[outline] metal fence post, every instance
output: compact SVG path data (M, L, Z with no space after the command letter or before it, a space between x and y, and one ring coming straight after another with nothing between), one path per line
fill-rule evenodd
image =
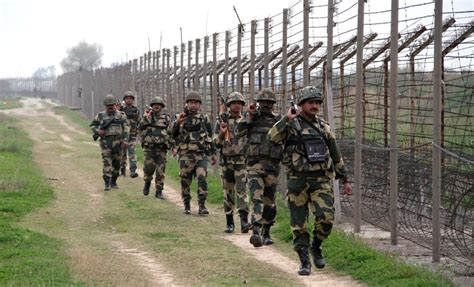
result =
M237 86L236 91L242 93L242 82L241 67L242 63L241 56L242 36L243 32L243 25L239 23L237 30L237 64L236 62L237 67L236 71L237 75Z
M362 180L362 173L361 169L362 163L362 148L360 144L362 143L362 105L363 105L362 101L363 85L364 81L363 76L363 60L364 16L364 0L358 0L358 16L357 39L357 51L356 74L357 81L356 84L356 116L355 132L356 136L355 143L354 168L354 233L360 233L361 227L361 194L362 190L361 186Z
M219 81L219 76L217 72L217 52L218 38L218 34L214 32L213 37L213 66L212 87L211 103L212 109L212 119L216 119L217 115L218 102L217 97Z
M195 46L196 44L195 51L195 64L194 83L194 90L198 91L200 86L199 67L199 62L200 44L200 39L196 39L196 41Z
M208 72L208 65L207 54L209 46L209 37L205 35L204 40L203 63L203 83L202 92L204 107L205 112L208 113L208 94L207 90Z
M303 25L303 84L304 86L309 85L310 81L309 60L309 22L310 4L310 0L304 0L304 7L303 12L304 16Z
M287 104L287 66L288 68L287 57L288 53L287 49L288 45L288 26L289 22L288 13L288 9L283 9L282 32L282 55L281 78L281 90L280 113L284 114Z
M264 21L264 88L268 88L269 86L269 37L270 27L269 29L270 18L265 18Z
M251 48L250 46L251 52L251 56L250 54L251 60L249 72L249 102L253 102L255 94L255 39L257 31L257 21L252 19L251 24Z
M229 65L229 46L231 39L231 33L230 31L226 31L225 36L225 53L224 66L223 85L224 83L223 90L223 96L226 97L228 93L228 85Z

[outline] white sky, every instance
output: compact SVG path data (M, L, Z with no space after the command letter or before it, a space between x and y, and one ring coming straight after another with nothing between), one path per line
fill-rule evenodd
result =
M148 37L150 38L151 50L159 50L160 32L162 32L162 48L171 48L180 43L179 26L183 28L183 42L206 36L204 35L236 28L238 22L232 6L235 5L243 23L248 23L252 20L280 14L283 9L295 4L299 0L199 0L165 1L137 0L131 1L119 0L113 1L85 0L0 0L0 77L31 76L37 68L56 65L57 73L62 73L58 63L66 56L66 50L83 40L89 43L98 43L102 45L104 54L101 65L108 66L114 62L119 62L138 57L148 50ZM450 12L453 6L456 11L474 10L474 0L451 0L455 3L451 7L451 1L445 0L445 11ZM390 0L369 0L371 11L390 9ZM326 5L328 0L312 0L317 5ZM412 1L401 0L399 6L409 5ZM376 14L371 20L376 22ZM423 11L424 15L431 12Z
M233 10L234 4L243 23L277 14L296 1L282 0L218 0L158 1L136 0L132 1L66 0L0 0L0 77L15 76L29 76L38 68L56 64L57 73L60 73L59 63L66 55L66 50L83 40L89 43L100 43L104 50L103 67L115 62L125 61L128 53L128 60L138 57L148 50L148 36L153 50L159 49L160 31L162 32L162 49L180 44L180 25L183 30L183 42L206 36L206 17L208 35L237 27L238 21Z

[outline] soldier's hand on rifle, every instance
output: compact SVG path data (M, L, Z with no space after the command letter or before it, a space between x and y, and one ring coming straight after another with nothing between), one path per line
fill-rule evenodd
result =
M172 151L172 156L175 157L177 156L177 152L178 153L176 148L173 148Z
M223 137L227 132L228 130L228 124L224 122L221 122L220 125L220 132Z
M150 117L151 116L151 112L152 112L150 109L146 108L144 109L144 113L146 117Z
M129 145L128 142L124 141L122 141L122 148L124 149L128 148Z
M352 187L349 182L345 182L347 183L344 183L343 187L343 191L345 195L352 195Z
M290 107L287 112L287 116L289 120L292 120L297 117L299 113L297 109L296 112L293 107Z
M178 117L177 120L178 125L182 125L184 122L186 118L186 114L183 112L181 112Z
M105 136L106 132L107 131L99 129L97 132L100 137L101 137Z

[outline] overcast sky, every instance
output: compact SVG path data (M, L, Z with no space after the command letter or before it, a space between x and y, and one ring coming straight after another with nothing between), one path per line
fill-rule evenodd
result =
M37 68L55 65L58 73L62 73L58 63L66 56L66 50L83 40L89 43L100 43L104 48L103 66L108 66L114 62L119 62L138 57L148 50L148 36L153 51L159 49L161 31L163 48L169 48L180 43L179 27L182 26L184 42L229 29L233 29L239 24L232 7L235 5L243 23L279 14L283 9L298 2L298 0L205 0L160 1L142 0L126 1L122 0L110 1L88 0L0 0L0 77L17 76L30 76ZM457 6L456 9L474 10L474 0L453 0ZM391 5L389 0L370 1L374 12L378 5ZM318 0L315 5L327 4L327 0ZM411 2L406 0L400 0L400 7ZM451 1L445 1L449 10Z

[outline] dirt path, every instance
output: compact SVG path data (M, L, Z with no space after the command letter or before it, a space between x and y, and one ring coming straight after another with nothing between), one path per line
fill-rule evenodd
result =
M81 175L76 168L76 161L80 154L85 139L80 138L88 135L77 126L68 122L62 117L57 115L42 102L36 99L23 99L24 108L9 110L5 113L13 115L21 115L21 124L23 128L35 142L33 153L35 161L43 171L46 178L52 179L51 183L56 192L56 201L50 206L37 210L26 217L21 224L26 227L52 236L64 239L66 243L66 251L71 259L76 280L91 285L112 285L116 286L127 285L126 282L132 282L139 286L171 286L178 285L179 281L159 262L153 257L151 252L134 244L132 249L128 240L116 234L111 230L104 230L100 227L104 214L104 195L101 183ZM102 161L96 156L91 165L100 166ZM31 123L33 118L35 125Z
M164 286L183 285L164 264L158 261L156 254L144 245L136 242L130 242L130 238L111 230L104 229L102 224L104 216L104 199L107 195L102 191L102 183L95 178L88 178L78 167L82 165L101 166L101 160L96 149L91 156L91 144L98 148L96 144L91 143L88 134L78 126L57 115L49 108L51 104L45 105L38 99L25 99L23 108L8 111L9 114L22 115L22 126L35 142L34 151L34 159L44 172L46 178L55 179L50 181L56 192L56 200L51 206L38 210L26 217L21 225L67 241L67 252L71 259L77 280L90 285L128 285L127 282L133 282L133 285L154 286ZM347 276L338 276L327 270L313 270L311 276L303 277L296 274L299 263L283 254L273 246L266 246L257 249L248 243L248 235L241 234L225 235L221 237L236 246L244 253L267 265L271 265L286 273L292 280L306 286L364 286ZM164 192L166 199L183 208L179 191L167 182ZM212 209L210 217L214 223L223 224L223 215L221 209ZM134 181L134 188L141 189L142 181ZM35 124L31 123L33 116Z

